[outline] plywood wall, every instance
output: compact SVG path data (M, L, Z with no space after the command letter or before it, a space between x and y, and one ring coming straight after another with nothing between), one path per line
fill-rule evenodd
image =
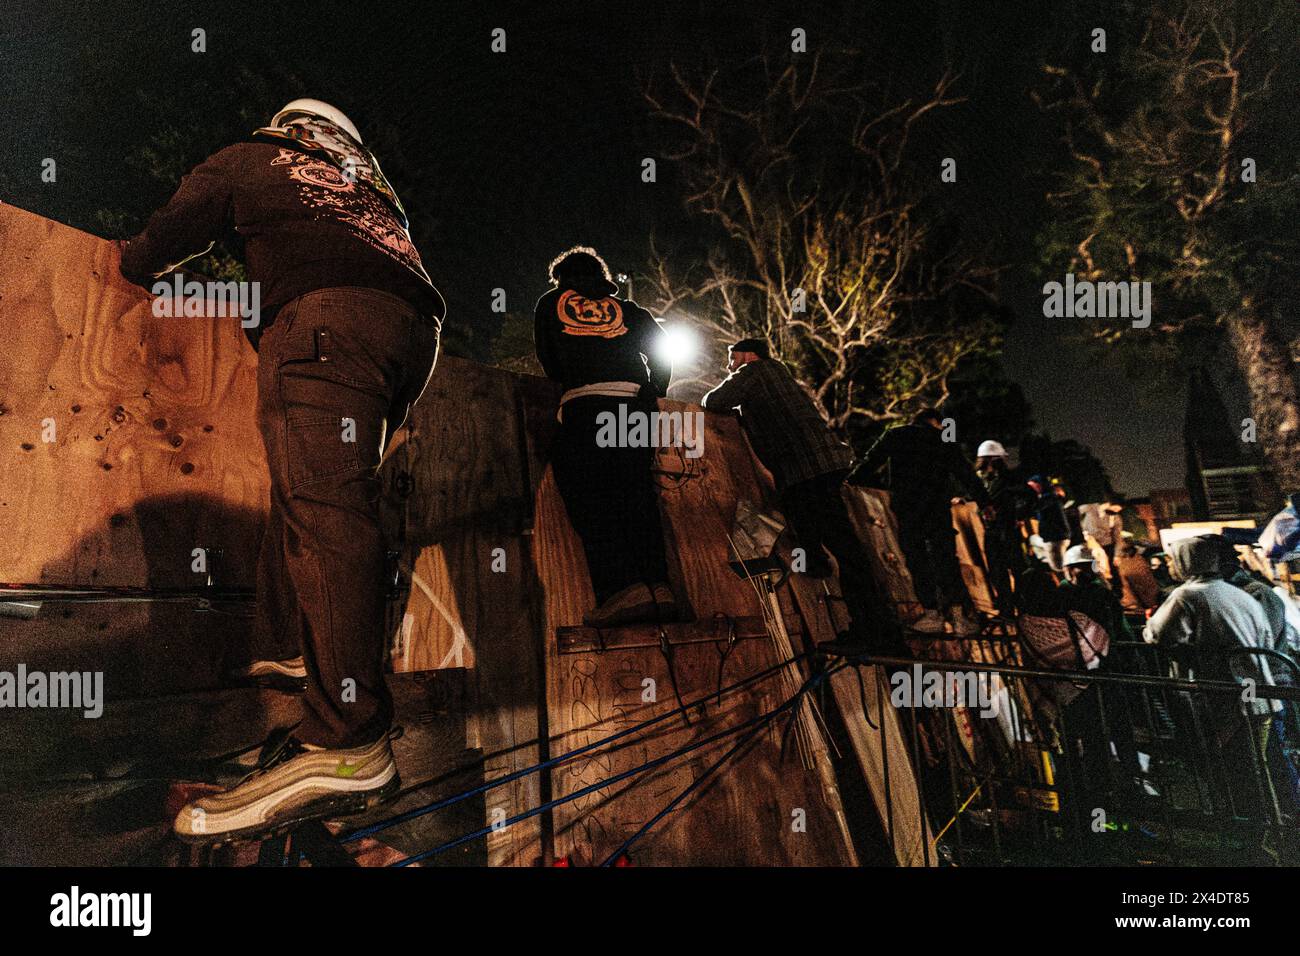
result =
M115 245L8 206L0 205L0 308L6 339L0 354L0 511L6 531L0 538L0 581L189 588L207 579L192 569L194 547L226 552L227 584L249 585L268 492L262 447L252 412L255 393L255 357L236 320L152 317L148 295L120 278Z
M223 583L251 586L267 500L266 474L254 416L256 357L232 319L156 319L145 294L119 278L114 245L10 207L0 205L0 309L9 339L0 356L0 494L0 581L186 587L202 583L191 567L193 548L221 550ZM394 670L469 667L467 746L483 752L487 779L498 779L676 706L672 675L658 647L561 654L555 631L578 623L593 601L583 555L547 467L558 393L553 383L443 357L428 392L384 459L384 518L413 587L394 619L391 645ZM770 732L757 736L732 764L639 842L633 859L660 864L849 864L855 859L835 779L823 748L801 762ZM657 471L674 585L699 620L760 615L757 593L729 571L727 538L740 500L771 509L772 488L732 418L708 416L704 458L661 455ZM597 862L693 782L731 745L729 740L492 833L487 854L494 864L531 865L564 856ZM621 749L562 764L548 776L532 774L488 793L486 823L523 813L777 706L810 671L800 669L710 705L703 719L666 721ZM681 698L690 700L781 661L784 652L767 638L740 641L722 662L719 645L705 642L676 649L674 670ZM905 605L910 587L882 502L865 496L854 505L888 591ZM114 647L137 668L140 692L165 693L158 679L142 679L151 658L177 639L145 615L114 629ZM894 721L871 717L886 733L853 740L878 803L884 805L881 753L900 771L906 752ZM798 623L791 638L796 650L831 633L809 596L786 590L781 609ZM899 862L915 863L927 830L920 816L905 836ZM47 620L20 634L5 623L8 647L54 638ZM181 630L197 655L212 654L219 640ZM84 628L58 646L93 642L94 631ZM218 668L204 664L193 671L215 681ZM172 647L168 660L184 661L185 649ZM664 410L699 411L665 402Z

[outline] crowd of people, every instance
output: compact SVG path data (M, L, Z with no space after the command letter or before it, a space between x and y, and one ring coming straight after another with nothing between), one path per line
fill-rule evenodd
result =
M979 444L974 469L965 463L956 444L923 443L941 424L937 413L927 409L911 424L886 433L858 466L850 480L889 490L903 553L925 611L911 629L932 635L945 630L936 609L947 605L954 637L972 634L970 603L957 574L950 494L977 502L984 532L984 572L998 617L1019 622L1023 639L1043 619L1069 619L1073 638L1093 653L1077 655L1077 665L1116 675L1170 676L1217 683L1216 692L1162 696L1156 708L1171 738L1196 742L1185 749L1215 789L1218 804L1236 815L1259 818L1300 812L1296 719L1291 703L1268 696L1268 688L1293 685L1300 652L1300 608L1288 588L1260 570L1293 552L1300 541L1300 524L1292 505L1274 520L1291 539L1262 547L1232 543L1220 534L1195 534L1172 542L1167 553L1123 529L1123 504L1116 495L1103 502L1075 504L1059 479L1038 474L1017 476L1004 445L990 439ZM1118 779L1135 794L1155 795L1133 735L1139 693L1118 683L1098 683L1064 707L1063 721L1091 782Z
M305 686L301 723L235 788L193 800L176 815L175 833L193 842L246 837L294 822L366 809L396 794L401 785L391 747L393 704L384 676L385 550L379 518L379 465L386 438L400 426L433 371L446 307L412 242L403 206L350 118L328 103L295 99L246 139L217 152L183 179L177 193L121 251L122 276L145 287L233 233L243 238L251 281L261 286L262 316L248 334L258 352L258 413L269 469L272 506L259 560L257 615L242 679L286 678ZM1245 569L1221 538L1203 536L1179 543L1169 561L1174 580L1163 580L1121 526L1119 501L1076 505L1049 475L1018 475L998 441L983 441L972 466L935 408L884 434L860 462L828 429L812 400L762 338L732 343L726 378L701 400L709 413L738 414L754 451L772 475L781 510L807 561L801 573L822 577L838 572L849 624L820 650L831 654L910 653L902 635L970 637L982 630L957 560L951 505L954 494L976 502L983 523L986 572L1000 617L1080 615L1106 635L1108 648L1145 640L1166 650L1188 676L1262 687L1286 680L1259 651L1294 653L1300 619L1291 597ZM535 311L535 346L545 374L561 385L560 425L551 456L556 485L585 552L596 604L584 617L592 628L674 620L684 610L670 582L653 473L654 450L643 443L603 440L602 418L652 414L673 373L658 351L665 333L645 309L622 295L596 250L576 246L555 257ZM922 610L903 621L881 591L841 494L846 482L888 489L903 553ZM1213 743L1229 761L1290 747L1277 702L1264 696L1230 702L1209 715ZM1107 761L1112 740L1127 770L1138 773L1133 742L1111 719L1106 741L1091 732L1092 750ZM1294 544L1300 525L1294 507L1276 535Z
M1259 819L1300 814L1300 741L1293 704L1268 696L1268 688L1292 685L1300 648L1300 608L1288 589L1258 570L1300 548L1300 516L1292 506L1275 520L1274 542L1253 553L1217 534L1198 534L1173 542L1168 554L1124 529L1122 500L1076 503L1059 477L1018 473L1000 441L980 442L973 466L947 431L940 411L926 408L907 424L888 430L847 473L838 457L817 486L829 522L848 523L838 493L843 482L886 490L898 528L898 542L921 607L919 616L896 623L870 610L883 602L857 545L841 542L832 549L854 611L854 625L826 650L842 652L898 652L900 629L909 636L967 638L980 633L983 623L964 584L957 554L952 505L962 499L976 503L983 528L983 570L998 619L1032 632L1036 621L1064 620L1081 651L1072 663L1104 674L1176 677L1210 683L1213 693L1162 695L1153 708L1132 685L1099 681L1064 707L1060 728L1081 760L1086 789L1142 797L1159 795L1148 774L1152 759L1138 749L1134 715L1156 713L1161 726L1147 727L1148 750L1157 735L1178 741L1177 749L1212 786L1215 805L1231 814ZM730 379L705 397L705 407L739 411L756 451L783 486L779 450L830 440L785 368L751 339L733 347ZM817 551L830 539L806 528L799 509L782 498L796 536ZM780 381L781 390L755 384Z

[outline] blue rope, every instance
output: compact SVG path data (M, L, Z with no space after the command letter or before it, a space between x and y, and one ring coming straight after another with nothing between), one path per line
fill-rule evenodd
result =
M338 838L338 842L345 843L364 838L404 822L438 810L502 786L534 773L547 770L583 754L605 746L631 734L637 733L694 707L702 705L710 699L759 681L808 656L805 652L741 680L718 692L709 694L594 742L582 746L532 766L517 771L457 794L405 812Z
M391 866L406 866L439 854L503 828L617 783L631 776L667 763L695 750L700 749L726 737L752 729L751 737L782 712L795 705L810 688L818 683L833 671L827 671L807 682L790 698L777 707L740 724L728 728L641 765L581 788L574 792L508 818L504 822L487 826L433 848L395 862Z
M601 867L610 867L629 849L634 842L646 834L653 826L670 813L676 806L704 783L741 748L766 728L766 724L753 728L745 733L718 761L706 768L702 774L682 791L673 800L600 864ZM774 713L769 719L775 719Z
M534 816L598 790L604 789L640 772L660 766L685 754L709 745L719 740L765 723L790 706L797 699L802 691L780 706L742 723L728 728L648 762L581 788L574 792L508 818L504 822L487 826L433 848L395 862L391 866L405 866L447 851L465 843Z
M684 789L599 865L610 868L638 840L643 837L692 793L698 789L748 742L754 738L765 727L759 726L749 731L720 758ZM803 697L836 671L849 665L841 663L811 678L787 701L767 715L767 722L775 720L783 710L796 706Z

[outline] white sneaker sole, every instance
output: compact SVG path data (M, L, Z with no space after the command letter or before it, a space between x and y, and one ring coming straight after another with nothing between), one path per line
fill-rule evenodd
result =
M269 838L283 833L309 821L342 817L364 812L393 798L401 788L400 778L395 764L390 766L378 788L374 780L346 781L347 786L337 788L336 792L320 796L296 808L281 819L274 819L275 807L284 803L285 798L312 786L319 786L320 778L307 778L284 790L273 792L235 813L221 816L224 824L218 830L209 825L203 833L173 830L176 836L186 843L218 845L255 838ZM331 784L338 783L331 777Z

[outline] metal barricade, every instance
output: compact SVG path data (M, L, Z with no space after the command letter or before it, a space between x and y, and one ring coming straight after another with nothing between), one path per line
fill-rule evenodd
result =
M902 734L911 752L917 795L933 827L931 860L953 865L1116 864L1263 864L1300 862L1300 666L1277 651L1243 648L1222 652L1215 661L1144 644L1115 642L1102 667L1089 671L1065 671L1027 665L1013 636L1004 640L965 642L968 660L867 657L904 724ZM1267 660L1268 683L1244 683L1239 679L1191 679L1185 675L1258 670L1242 659ZM930 695L916 693L918 680Z

